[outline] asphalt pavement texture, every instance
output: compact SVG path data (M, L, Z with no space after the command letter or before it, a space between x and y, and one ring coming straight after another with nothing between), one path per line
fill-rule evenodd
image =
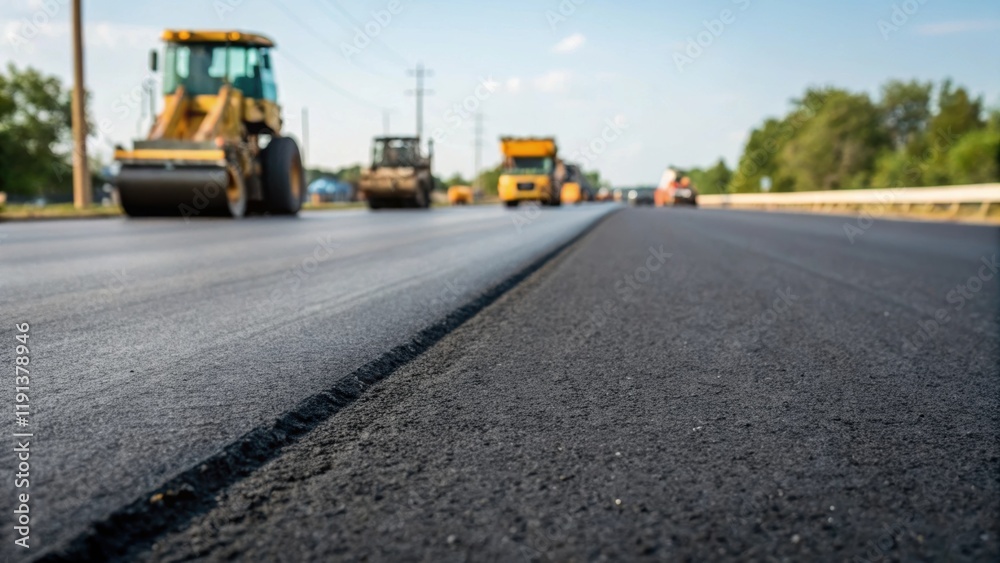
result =
M610 216L533 274L250 474L222 491L181 529L157 538L141 558L151 561L222 560L516 561L723 560L858 561L996 561L1000 556L1000 419L998 233L997 228L887 221L863 222L841 217L698 210L626 209ZM537 227L558 214L540 216Z
M235 477L233 457L244 472L276 453L281 437L255 435L283 417L300 433L310 428L296 421L310 415L313 425L337 405L314 405L339 380L375 364L379 373L420 351L412 346L415 335L573 239L613 208L592 206L547 212L529 206L511 212L495 207L417 211L303 213L300 218L257 217L239 221L166 219L17 222L0 224L0 305L10 343L0 349L3 365L14 366L14 323L31 325L31 469L32 551L13 546L13 506L0 505L0 560L20 560L61 549L103 521L118 530L122 507L142 504L178 476L197 468L226 448L240 450L219 462L212 485L219 488ZM8 437L14 430L14 384L9 379L0 396L10 410L2 425ZM0 474L12 475L17 461L13 452L0 458ZM0 486L1 498L16 499L13 477Z

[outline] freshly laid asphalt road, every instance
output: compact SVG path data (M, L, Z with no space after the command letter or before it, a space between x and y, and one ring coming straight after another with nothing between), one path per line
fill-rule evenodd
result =
M843 218L685 210L629 209L613 215L560 256L249 477L230 488L183 530L160 538L144 558L151 561L228 560L615 561L619 560L994 561L1000 556L1000 447L1000 379L998 375L998 231L990 228L878 221L850 243Z
M606 206L562 210L542 216L537 209L506 210L482 207L414 212L366 212L305 213L300 219L258 218L243 220L94 220L0 224L0 307L9 341L0 351L5 366L14 366L14 323L30 322L32 431L32 553L63 544L88 526L203 460L254 428L268 423L390 349L407 343L422 329L577 234L612 208ZM3 478L0 499L0 561L15 553L11 525L15 480ZM0 393L7 414L2 423L6 432L14 432L14 383L9 378ZM0 454L0 474L13 475L16 458Z
M148 560L693 560L997 560L1000 556L1000 289L998 231L992 228L880 221L847 236L845 218L697 210L626 209L612 215L524 280L254 470L203 501L177 530L149 538ZM312 215L300 220L229 223L121 222L0 227L4 249L4 310L30 321L38 368L36 421L46 434L38 454L41 542L64 542L88 523L133 500L332 383L577 234L610 208L597 206L524 216L475 209L419 214ZM255 307L327 232L345 243L282 301ZM110 544L149 513L105 529ZM101 276L127 268L120 287Z

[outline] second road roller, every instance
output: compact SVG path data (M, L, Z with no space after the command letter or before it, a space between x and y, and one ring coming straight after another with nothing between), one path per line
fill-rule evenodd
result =
M162 37L166 45L163 68L164 107L145 139L135 141L133 150L117 149L114 157L121 167L116 181L123 210L130 216L220 216L241 217L251 212L293 216L299 212L305 191L305 175L299 148L294 139L282 135L282 121L270 52L275 43L262 35L237 31L206 31L166 30ZM150 70L158 71L158 52L150 54Z

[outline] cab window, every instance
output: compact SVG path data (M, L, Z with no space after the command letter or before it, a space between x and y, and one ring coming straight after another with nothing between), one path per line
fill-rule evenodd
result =
M277 101L277 89L276 84L271 66L271 57L268 49L260 49L260 75L263 98L272 101Z

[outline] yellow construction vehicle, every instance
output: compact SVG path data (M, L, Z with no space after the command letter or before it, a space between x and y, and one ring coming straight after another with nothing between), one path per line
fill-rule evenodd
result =
M208 31L166 30L162 37L166 44L163 73L164 107L145 139L135 141L133 150L116 149L115 156L121 167L116 181L123 210L130 216L172 215L189 216L217 215L239 217L250 212L293 215L299 212L305 191L305 176L298 146L292 138L282 136L282 121L270 53L274 43L264 36L237 31ZM151 70L158 71L158 54L154 50L150 59Z
M562 175L563 179L563 183L561 193L561 202L569 204L577 204L588 201L594 201L595 197L593 188L579 165L568 163L564 163L561 167L564 171Z
M557 145L554 138L529 138L501 137L501 150L504 157L503 170L498 183L498 190L501 201L509 207L515 207L522 201L537 201L545 205L560 205L561 174L558 170Z
M562 187L560 200L564 203L571 204L577 204L583 201L584 195L580 184L575 182L565 182Z
M473 203L473 189L469 186L455 185L449 187L447 193L448 200L451 205L468 205Z
M365 197L371 209L410 207L424 209L430 208L434 180L432 174L433 148L433 140L429 141L427 156L421 154L421 145L419 137L377 137L374 141L372 166L362 171L358 189Z

